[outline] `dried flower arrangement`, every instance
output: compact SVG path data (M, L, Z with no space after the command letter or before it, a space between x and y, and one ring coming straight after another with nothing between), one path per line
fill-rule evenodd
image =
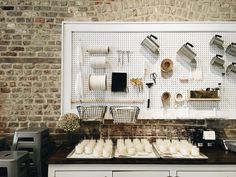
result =
M78 129L80 128L80 120L79 116L73 113L67 113L63 115L62 115L59 120L59 127L63 129L66 132L73 132Z

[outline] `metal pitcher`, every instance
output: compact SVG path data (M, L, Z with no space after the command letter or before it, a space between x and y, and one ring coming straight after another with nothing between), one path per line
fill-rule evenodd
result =
M221 58L224 56L220 55L215 55L217 56L213 57L210 63L212 64L210 65L214 65L219 67L224 68L224 65L225 61Z
M152 35L147 36L142 42L141 45L148 50L155 54L159 54L159 46L156 42L155 40L159 39L155 36L151 34Z
M236 43L231 43L226 49L226 53L227 53L233 56L236 56Z
M193 66L196 66L196 62L195 58L197 54L191 49L194 47L194 46L188 42L182 46L178 51L177 53L181 54L187 57L187 59L190 59L185 62L187 62Z
M224 49L223 44L224 42L221 38L223 37L221 35L217 35L217 34L211 39L210 44L211 45L215 45L220 49Z
M236 74L236 63L233 63L231 64L227 67L226 72L228 75L231 71L232 72Z

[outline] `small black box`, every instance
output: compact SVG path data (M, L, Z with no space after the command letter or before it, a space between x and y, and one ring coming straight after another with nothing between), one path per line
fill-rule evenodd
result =
M112 80L111 91L114 92L126 92L127 90L127 73L114 73L113 71L112 76Z

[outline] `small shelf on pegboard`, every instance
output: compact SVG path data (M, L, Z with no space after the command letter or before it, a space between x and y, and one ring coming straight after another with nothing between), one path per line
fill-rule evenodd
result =
M191 90L188 92L188 96L187 101L219 101L221 100L219 96L219 91L217 90L210 91L202 90Z
M188 98L187 101L221 101L221 99L219 98Z

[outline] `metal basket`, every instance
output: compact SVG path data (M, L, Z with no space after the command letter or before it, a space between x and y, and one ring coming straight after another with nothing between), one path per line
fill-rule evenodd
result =
M135 123L136 119L137 118L140 111L139 107L133 106L111 106L110 109L110 111L114 120L114 123Z
M81 119L81 120L86 121L102 121L105 115L107 108L107 106L79 106L75 107L77 108L79 115Z

